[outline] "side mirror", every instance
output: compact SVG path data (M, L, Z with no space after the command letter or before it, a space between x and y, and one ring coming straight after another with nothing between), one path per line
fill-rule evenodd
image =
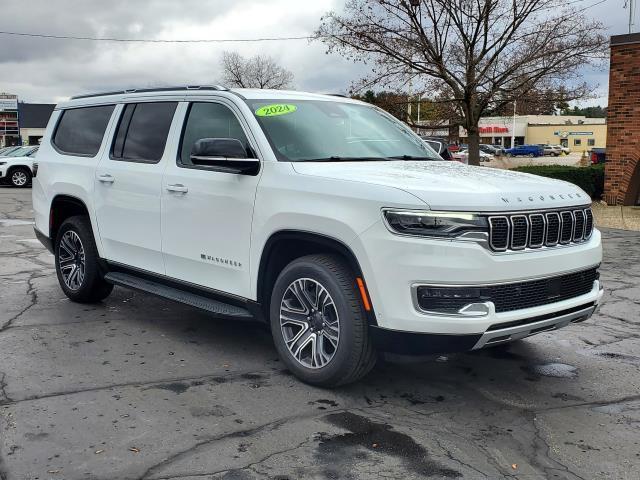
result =
M247 158L247 150L244 146L241 141L231 138L204 138L196 141L192 147L190 158L193 165L204 168L208 170L239 174L251 175L255 175L259 172L260 166L260 161L256 158Z

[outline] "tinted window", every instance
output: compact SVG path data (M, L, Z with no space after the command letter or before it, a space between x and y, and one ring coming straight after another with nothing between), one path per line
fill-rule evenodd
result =
M193 144L198 140L205 138L231 138L240 140L247 149L249 148L248 141L237 118L229 108L223 105L216 103L193 103L190 107L182 139L181 148L180 163L187 165L192 165L190 155ZM248 157L254 156L248 152Z
M60 119L54 137L53 142L57 148L65 153L77 155L92 156L96 155L99 150L106 128L114 108L114 105L78 108L65 110L62 114Z
M120 160L157 163L163 155L171 123L177 106L177 102L160 102L158 103L150 103L128 104L125 107L119 123L112 150L112 158Z

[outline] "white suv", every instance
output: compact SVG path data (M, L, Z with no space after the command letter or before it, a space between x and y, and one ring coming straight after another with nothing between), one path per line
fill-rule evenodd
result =
M71 300L90 303L107 297L115 285L138 289L235 319L253 318L269 324L278 352L289 369L306 382L327 387L354 381L370 371L379 352L420 353L472 350L519 339L588 319L603 296L597 270L602 258L600 233L594 228L589 197L575 185L536 176L444 161L400 121L374 106L351 99L307 93L246 89L231 90L215 86L141 90L77 97L56 106L38 156L39 169L33 183L36 235L54 254L60 287Z
M0 157L0 183L6 183L14 186L20 188L28 187L31 183L34 173L37 169L37 164L33 161L38 149L37 145L36 146L20 147L11 151L6 155Z

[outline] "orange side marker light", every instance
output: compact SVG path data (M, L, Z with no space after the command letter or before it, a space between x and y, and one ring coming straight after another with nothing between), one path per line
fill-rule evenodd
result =
M356 281L360 292L363 304L364 307L367 312L371 311L371 306L365 287L363 279L359 277L356 277Z

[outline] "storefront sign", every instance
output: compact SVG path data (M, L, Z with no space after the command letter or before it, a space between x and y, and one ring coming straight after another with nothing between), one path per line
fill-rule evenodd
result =
M0 111L13 110L17 110L17 98L10 99L4 98L0 98Z
M554 136L559 136L563 138L567 138L569 136L593 136L593 132L581 131L576 132L558 131L554 131Z
M482 134L496 134L501 133L499 134L509 133L509 128L505 126L483 126L479 127L479 133Z

